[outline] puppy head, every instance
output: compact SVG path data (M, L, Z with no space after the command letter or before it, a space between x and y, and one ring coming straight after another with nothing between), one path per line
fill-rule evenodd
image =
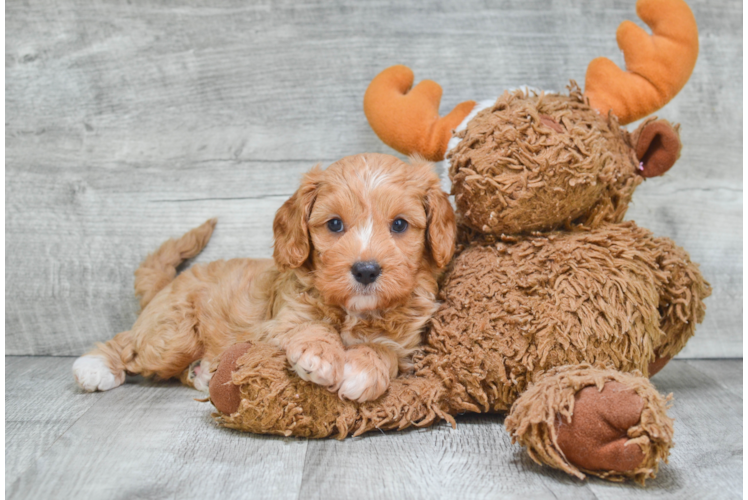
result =
M355 313L385 309L407 301L421 277L432 276L450 261L454 248L456 233L455 217L446 193L441 190L438 177L427 162L415 160L409 165L392 156L379 154L364 154L343 158L323 171L316 167L306 175L299 190L278 210L274 225L275 244L274 257L279 269L301 269L310 271L314 284L328 304L341 306Z

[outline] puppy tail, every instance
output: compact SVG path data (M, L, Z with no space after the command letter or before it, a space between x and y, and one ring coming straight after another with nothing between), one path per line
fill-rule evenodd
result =
M176 276L176 268L183 262L198 255L207 244L214 230L217 221L215 218L207 221L200 226L191 230L177 239L170 239L162 244L160 248L146 258L135 272L135 288L136 296L139 296L141 309L145 308L157 293L169 284Z

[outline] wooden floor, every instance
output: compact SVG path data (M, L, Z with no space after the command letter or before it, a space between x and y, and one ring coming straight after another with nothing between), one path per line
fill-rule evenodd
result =
M579 481L557 471L534 464L520 448L511 444L500 415L468 415L459 417L456 430L443 423L428 429L373 434L343 441L268 437L245 434L217 427L210 417L212 406L192 400L201 394L172 382L157 383L137 378L110 392L89 394L78 391L71 374L73 358L8 356L6 362L6 499L41 499L64 498L86 499L237 498L382 498L505 498L627 499L632 498L742 498L743 449L742 444L742 360L676 360L653 379L661 393L673 392L676 400L670 414L675 417L676 447L657 478L642 488L632 483L614 484L595 479Z

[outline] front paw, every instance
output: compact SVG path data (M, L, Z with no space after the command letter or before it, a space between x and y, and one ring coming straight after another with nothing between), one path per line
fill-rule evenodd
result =
M370 401L379 398L388 388L390 381L389 370L384 361L373 352L365 349L354 349L347 350L342 383L338 392L342 398L360 402Z
M196 390L203 392L209 392L209 384L213 374L210 369L210 362L205 359L197 360L190 364L188 371L188 380Z
M125 371L112 372L105 360L102 356L94 355L85 355L80 357L74 362L72 370L76 381L81 388L88 392L101 391L106 391L114 388L124 383L125 379Z
M320 342L304 341L287 347L286 351L289 362L296 373L304 380L312 382L333 391L337 390L343 375L345 353L342 347Z

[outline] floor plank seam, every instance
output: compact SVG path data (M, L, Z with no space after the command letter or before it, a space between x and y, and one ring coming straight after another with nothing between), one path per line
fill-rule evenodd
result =
M81 419L93 408L99 404L102 399L104 399L103 394L98 400L87 409L58 435L36 458L32 463L21 472L20 472L12 483L10 489L12 490L16 484L22 479L29 470L36 466L38 462L48 451L52 449L59 440Z

